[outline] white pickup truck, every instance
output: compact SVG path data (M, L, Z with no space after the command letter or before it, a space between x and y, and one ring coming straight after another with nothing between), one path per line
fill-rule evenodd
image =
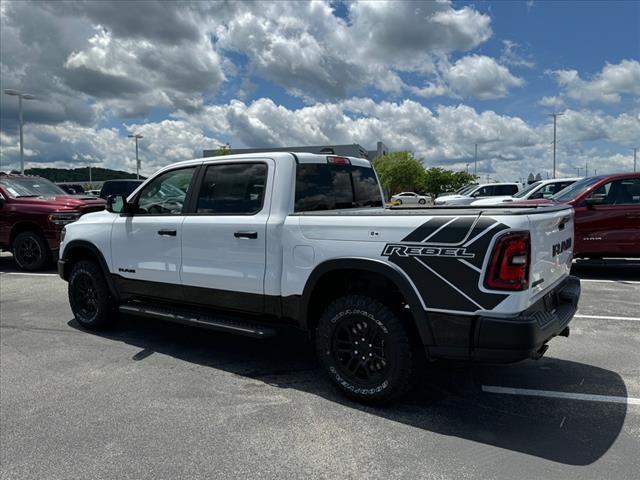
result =
M68 282L69 300L76 319L86 329L104 329L115 321L117 311L262 338L276 334L281 326L294 326L307 330L315 343L321 366L340 391L361 401L384 402L406 393L415 382L414 376L423 359L461 359L504 363L542 356L551 337L569 334L568 324L575 312L580 293L580 282L569 274L572 259L573 211L568 206L405 209L385 209L377 177L368 160L302 153L264 153L207 158L177 163L160 170L128 197L109 197L108 210L85 215L65 227L58 266L60 276Z

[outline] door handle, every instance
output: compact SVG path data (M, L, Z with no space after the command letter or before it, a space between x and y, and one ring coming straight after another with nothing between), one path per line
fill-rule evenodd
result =
M157 231L158 235L165 236L171 236L175 237L177 235L177 231L175 230L166 229L162 229Z
M239 231L234 233L234 237L237 238L257 239L258 237L258 233L254 231Z

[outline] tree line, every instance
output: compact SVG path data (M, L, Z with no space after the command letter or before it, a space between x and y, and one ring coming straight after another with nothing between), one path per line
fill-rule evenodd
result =
M454 191L466 185L476 181L476 177L468 172L449 170L437 167L425 168L420 160L414 157L413 153L406 151L388 153L377 157L372 162L381 183L387 199L394 194L404 191L408 191L429 195L434 199L441 193Z
M25 170L25 174L42 177L54 182L85 182L89 180L89 167L83 167L71 169L42 167L44 168L30 168ZM119 179L136 179L136 174L99 167L91 167L91 180L94 182L101 182L106 180Z

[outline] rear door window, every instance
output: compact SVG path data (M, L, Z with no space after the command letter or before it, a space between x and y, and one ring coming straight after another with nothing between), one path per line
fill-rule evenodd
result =
M350 165L308 164L297 164L296 175L295 212L363 207L382 207L382 201L378 183L373 168L369 168Z
M203 214L232 215L253 215L262 210L267 178L267 165L263 163L238 163L236 164L216 164L207 166L204 179L198 194L196 213Z

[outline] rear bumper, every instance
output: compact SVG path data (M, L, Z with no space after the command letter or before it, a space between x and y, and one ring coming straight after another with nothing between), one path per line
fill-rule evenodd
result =
M515 362L528 358L538 358L545 352L547 342L557 335L569 336L568 326L576 311L580 293L580 282L578 278L570 276L524 312L509 318L500 318L485 316L467 317L451 315L443 315L431 316L431 326L436 345L426 347L431 358L441 358L467 360L483 362L508 363Z

